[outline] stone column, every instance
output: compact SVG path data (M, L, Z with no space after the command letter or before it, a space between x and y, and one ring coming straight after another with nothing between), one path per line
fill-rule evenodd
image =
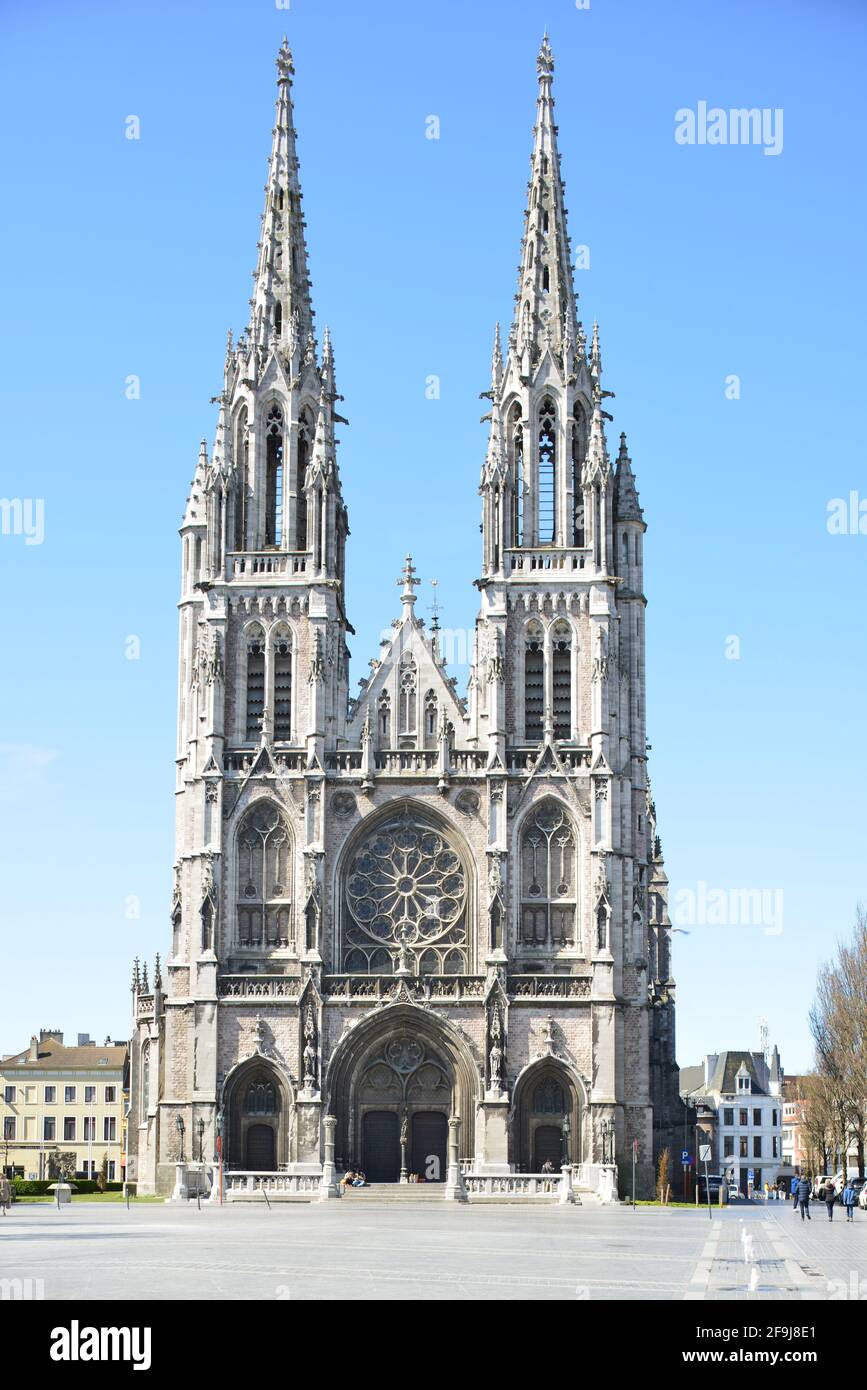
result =
M449 1120L448 1171L445 1194L445 1200L466 1201L466 1194L460 1169L459 1154L459 1142L461 1119L454 1115Z
M327 1114L323 1119L324 1139L324 1159L319 1192L321 1201L340 1197L340 1190L336 1181L334 1158L336 1117Z
M561 1167L561 1178L559 1194L559 1204L566 1204L574 1201L571 1165L563 1164Z

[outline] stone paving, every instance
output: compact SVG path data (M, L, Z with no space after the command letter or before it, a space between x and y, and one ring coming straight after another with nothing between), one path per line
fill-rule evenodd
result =
M51 1206L20 1205L0 1225L0 1280L41 1280L45 1299L141 1299L358 1300L794 1299L852 1296L853 1286L867 1292L867 1216L851 1230L819 1211L804 1231L786 1203L764 1209L732 1206L708 1219L703 1211L618 1207L464 1207L445 1203L414 1206L335 1202L307 1205L206 1207L149 1205L131 1208L78 1204L62 1212ZM752 1239L745 1252L742 1230Z

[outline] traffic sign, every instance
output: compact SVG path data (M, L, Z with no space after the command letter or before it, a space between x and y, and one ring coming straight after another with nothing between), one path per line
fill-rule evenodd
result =
M682 1164L687 1165L691 1164L691 1156L689 1150L686 1149L682 1150L682 1155L681 1160Z
M711 1161L711 1144L701 1144L699 1150L699 1157L701 1162L706 1163Z
M747 1176L749 1184L754 1184L755 1180L755 1174L754 1169L750 1168L749 1167Z

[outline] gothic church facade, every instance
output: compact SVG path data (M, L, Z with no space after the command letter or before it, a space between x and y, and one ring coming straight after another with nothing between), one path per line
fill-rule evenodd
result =
M466 700L446 672L437 634L416 616L416 574L408 557L400 581L400 610L357 698L350 698L345 551L349 529L334 441L339 402L330 334L315 334L291 95L293 64L286 42L279 52L276 115L249 328L228 350L213 453L202 444L182 527L175 855L171 949L163 966L134 970L129 1173L142 1192L171 1190L182 1132L188 1157L210 1159L220 1143L226 1171L320 1175L324 1160L362 1166L372 1180L396 1181L410 1172L445 1178L449 1134L464 1173L504 1175L568 1163L586 1180L637 1149L639 1186L646 1190L678 1107L667 888L646 772L644 520L624 434L615 460L609 457L598 329L587 339L577 314L552 97L553 57L546 37L538 58L538 98L514 321L503 350L498 330L491 365L489 439L481 473L482 553L473 659Z

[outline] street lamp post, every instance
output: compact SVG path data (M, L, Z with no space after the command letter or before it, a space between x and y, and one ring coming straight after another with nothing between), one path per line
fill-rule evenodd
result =
M200 1116L197 1125L199 1140L199 1163L203 1163L203 1144L205 1128L205 1120Z
M564 1113L561 1130L562 1136L562 1165L568 1165L570 1161L570 1144L571 1126L568 1113Z
M185 1126L182 1116L179 1114L176 1119L176 1127L178 1135L178 1162L182 1163L185 1162Z

